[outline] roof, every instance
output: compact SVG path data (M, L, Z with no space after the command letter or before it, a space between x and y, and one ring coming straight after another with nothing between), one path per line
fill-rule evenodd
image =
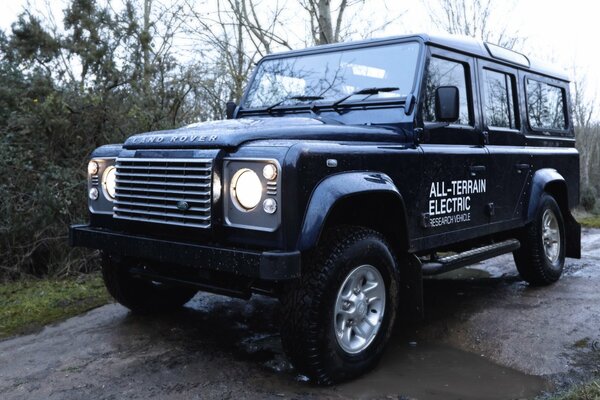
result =
M527 65L503 58L499 57L493 57L485 42L477 39L465 36L452 35L409 34L411 35L394 36L363 40L359 41L345 42L311 47L306 49L287 51L266 56L265 58L296 55L321 51L332 50L363 45L391 43L401 40L414 39L419 39L424 42L439 47L449 49L481 58L491 60L516 67L522 70L529 71L565 81L569 81L569 77L564 71L524 55L508 49L502 52L506 54L513 53L516 58L520 57L529 61ZM493 46L499 50L505 50L496 46L490 45L490 49Z

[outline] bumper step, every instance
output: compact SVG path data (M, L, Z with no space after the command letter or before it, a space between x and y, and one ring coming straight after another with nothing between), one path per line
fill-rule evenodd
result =
M86 225L72 225L69 232L69 240L71 246L97 249L128 257L152 261L163 264L174 264L199 270L213 271L232 274L237 276L268 281L275 281L293 279L300 276L301 257L298 251L285 252L277 251L257 251L170 240L107 230Z

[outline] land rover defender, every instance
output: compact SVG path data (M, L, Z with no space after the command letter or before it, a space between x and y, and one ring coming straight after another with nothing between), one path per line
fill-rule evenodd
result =
M278 297L282 304L281 338L285 351L298 371L318 383L328 384L356 377L374 366L382 354L398 316L417 318L423 314L422 279L512 251L519 275L532 285L549 285L560 278L566 257L580 257L580 227L569 211L579 203L579 160L569 108L569 78L512 50L467 38L413 35L315 47L265 56L258 64L239 104L227 103L227 120L200 123L169 131L152 132L130 136L123 144L102 146L94 151L88 165L89 224L71 226L70 244L102 250L102 272L108 290L117 301L137 313L167 310L182 306L200 290L245 298L257 293Z

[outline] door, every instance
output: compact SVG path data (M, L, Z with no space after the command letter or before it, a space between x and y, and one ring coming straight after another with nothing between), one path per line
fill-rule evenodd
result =
M489 177L488 181L490 216L493 231L509 229L513 226L518 226L522 217L524 196L531 170L531 162L529 152L525 146L525 138L522 132L518 101L519 97L517 81L517 71L512 68L481 60L478 60L478 66L483 123L483 129L488 137L489 165Z
M434 247L464 240L484 234L489 220L487 208L488 153L482 141L477 94L472 90L476 87L475 63L472 58L439 49L432 48L424 84L421 108L421 115L424 131L421 147L423 152L423 164L419 211L422 216L421 230L424 247ZM459 91L459 119L451 124L443 124L435 120L435 90L442 86L456 86ZM461 234L448 235L453 232Z

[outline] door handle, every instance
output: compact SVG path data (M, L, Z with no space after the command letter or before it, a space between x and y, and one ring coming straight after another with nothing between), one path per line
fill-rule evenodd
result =
M514 166L519 174L523 173L523 171L526 171L530 169L532 167L528 164L523 163L519 163Z
M475 165L469 167L470 174L471 176L475 176L479 173L484 172L486 171L486 167L482 165Z
M487 131L481 131L479 136L480 140L480 145L483 146L488 145L489 143L489 132Z

